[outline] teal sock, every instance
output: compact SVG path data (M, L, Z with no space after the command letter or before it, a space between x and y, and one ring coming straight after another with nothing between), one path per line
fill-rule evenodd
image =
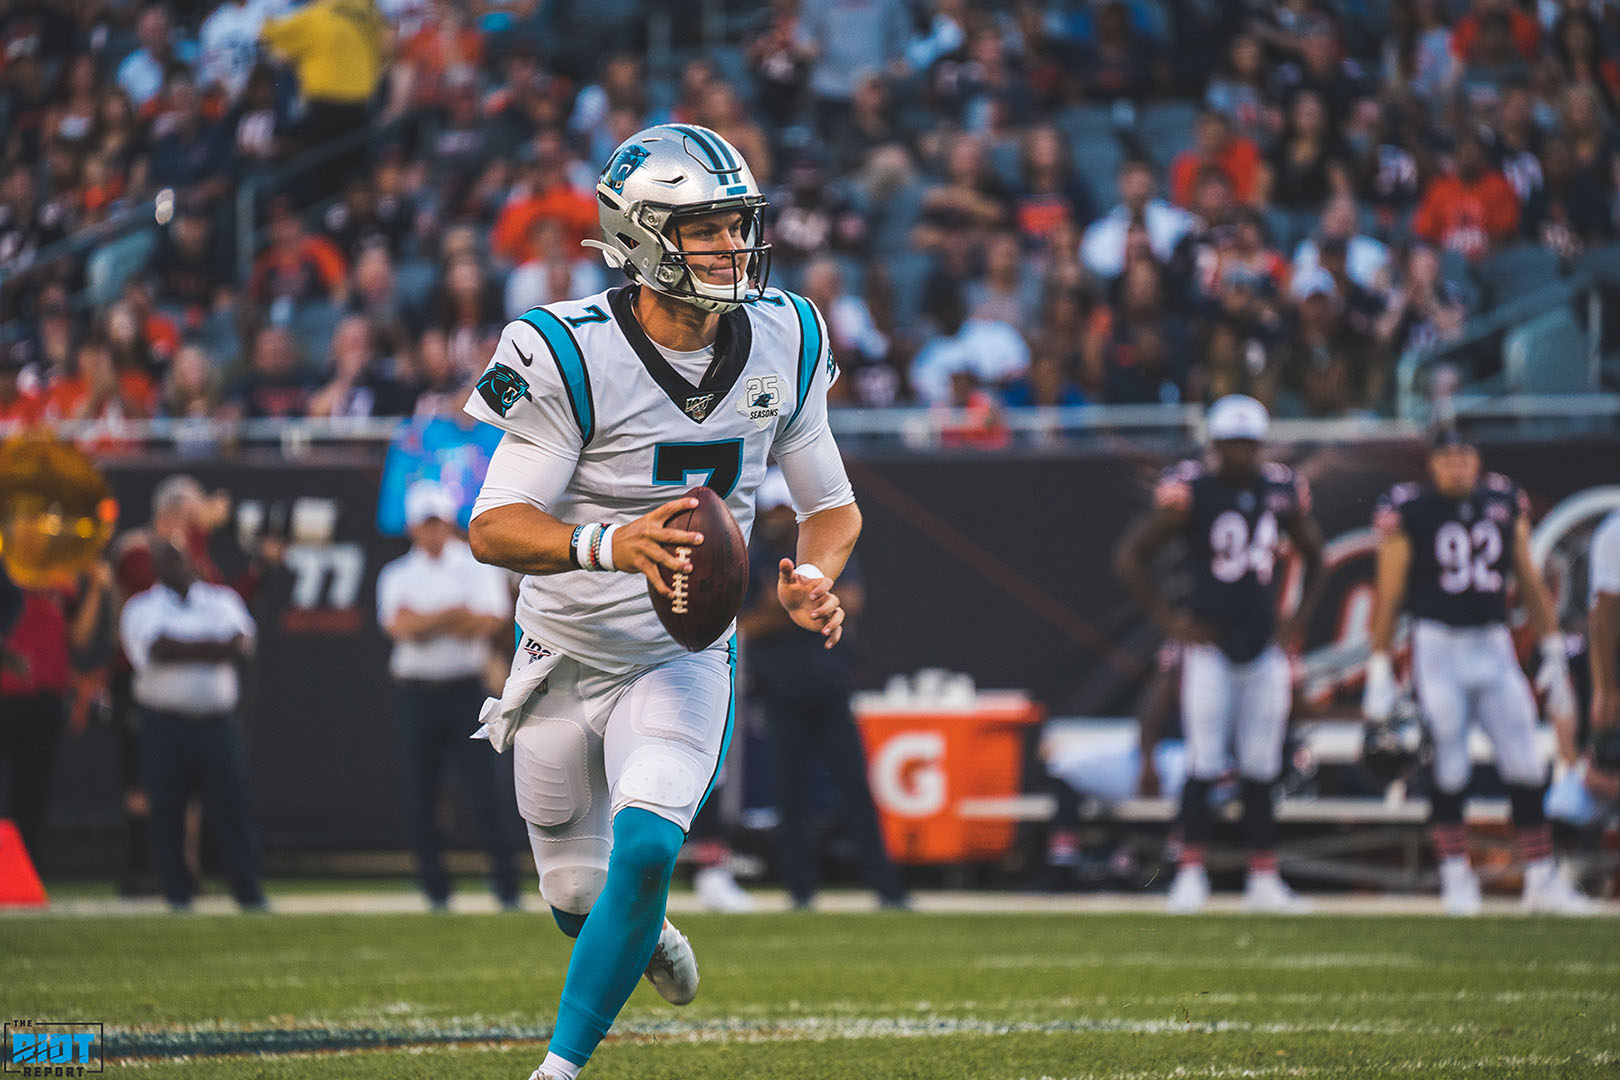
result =
M685 836L680 826L638 807L628 807L613 818L613 843L605 886L579 932L570 961L553 1036L548 1050L582 1066L607 1032L643 974L662 929L670 878Z

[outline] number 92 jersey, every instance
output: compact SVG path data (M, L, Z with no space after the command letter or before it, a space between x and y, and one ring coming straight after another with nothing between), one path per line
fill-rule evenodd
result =
M1192 614L1218 631L1220 649L1234 662L1251 661L1265 649L1274 631L1277 605L1275 571L1282 540L1282 525L1311 510L1308 483L1282 463L1264 462L1251 485L1232 488L1201 461L1186 460L1165 471L1154 493L1155 506L1185 514L1186 524L1183 533L1194 581L1188 606Z
M1511 568L1517 521L1529 512L1528 499L1518 486L1500 474L1486 473L1468 498L1448 499L1427 486L1411 483L1398 485L1379 500L1373 523L1381 533L1403 531L1410 541L1411 550L1404 605L1412 616L1456 626L1476 626L1507 621L1505 572Z
M757 301L722 315L713 361L696 387L678 372L646 336L632 310L636 286L623 286L587 298L537 307L506 326L493 358L465 407L470 415L530 442L558 461L555 484L537 480L530 501L563 522L628 523L698 484L710 486L725 502L747 539L754 517L756 491L772 453L785 454L830 439L825 394L837 375L823 321L809 300L772 288ZM525 577L519 593L518 620L525 632L598 671L620 672L677 658L685 652L658 623L641 574L573 572ZM834 447L830 447L837 474L815 504L798 507L805 514L852 500Z

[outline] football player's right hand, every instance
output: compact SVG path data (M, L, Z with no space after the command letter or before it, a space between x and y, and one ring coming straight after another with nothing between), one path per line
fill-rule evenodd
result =
M1178 609L1168 612L1161 623L1161 629L1165 636L1185 644L1200 645L1216 644L1218 639L1215 630L1185 610Z
M643 574L660 595L669 596L670 591L658 569L663 566L673 572L690 573L693 568L689 559L677 552L676 548L696 546L704 541L701 533L670 528L665 524L674 514L696 508L699 500L683 496L668 502L613 532L611 557L615 571Z
M1388 720L1394 711L1398 695L1398 690L1391 662L1387 653L1375 652L1369 657L1366 667L1362 712L1365 718L1379 722Z

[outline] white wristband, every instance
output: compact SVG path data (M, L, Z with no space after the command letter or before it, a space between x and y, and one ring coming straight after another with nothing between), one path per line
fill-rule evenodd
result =
M577 527L573 536L573 550L574 560L580 569L590 570L590 563L588 557L589 541L595 526L587 522Z
M1568 657L1563 633L1554 632L1541 638L1539 645L1540 652L1544 661L1556 663L1567 666Z
M793 569L793 576L813 581L818 581L826 576L819 567L809 563L801 563Z
M614 533L620 526L616 524L606 526L603 533L600 546L599 557L601 568L605 571L615 571L616 567L613 559L612 548Z

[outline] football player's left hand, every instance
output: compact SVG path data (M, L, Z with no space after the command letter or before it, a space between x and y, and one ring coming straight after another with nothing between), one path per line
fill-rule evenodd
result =
M783 607L795 624L805 629L820 632L825 638L825 647L830 649L840 640L845 614L839 599L832 591L833 581L829 578L808 579L795 574L793 560L783 558L779 565L778 596Z

